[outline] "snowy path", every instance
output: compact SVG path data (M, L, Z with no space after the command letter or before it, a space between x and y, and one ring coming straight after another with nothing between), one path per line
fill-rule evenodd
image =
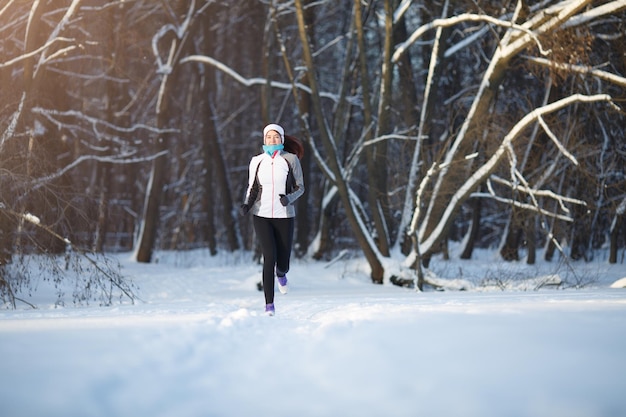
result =
M0 313L0 415L18 417L203 416L455 416L620 417L626 413L626 291L603 288L583 290L496 293L460 292L433 292L423 293L326 276L323 269L313 271L316 281L304 279L301 270L293 275L291 293L277 296L277 316L269 318L261 314L262 296L252 287L258 275L256 266L224 279L224 269L190 269L181 277L180 270L167 268L134 271L145 302L108 308L97 307L6 311Z

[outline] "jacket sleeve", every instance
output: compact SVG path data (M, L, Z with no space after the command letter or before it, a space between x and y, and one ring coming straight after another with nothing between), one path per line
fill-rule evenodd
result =
M251 160L249 167L248 184L244 201L244 203L251 207L256 201L258 197L260 190L260 185L258 179L258 171L260 166L260 162L256 157Z
M299 160L295 154L288 153L284 156L289 164L289 171L287 181L286 190L287 194L286 195L289 201L289 204L293 204L298 198L304 194L305 190L302 168Z

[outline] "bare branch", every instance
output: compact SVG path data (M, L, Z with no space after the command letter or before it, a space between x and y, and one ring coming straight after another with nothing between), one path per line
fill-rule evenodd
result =
M115 164L131 164L143 162L149 162L169 153L168 151L163 151L153 155L144 157L131 157L131 155L124 155L124 154L112 156L82 155L63 168L49 175L32 180L32 192L42 187L46 184L55 179L60 177L67 172L84 162L92 160Z
M47 43L51 43L52 40L58 37L62 30L63 30L70 20L70 19L78 9L81 2L81 0L73 0L71 4L67 9L65 14L61 20L57 25L50 35ZM33 72L33 78L39 69L47 60L46 55L44 50L39 59L39 63L36 67ZM35 1L33 6L33 10L36 6L35 3L39 3L39 1ZM29 27L33 22L29 20ZM31 15L32 18L32 12Z
M583 65L575 65L563 63L560 63L543 58L527 56L524 56L525 59L540 65L585 75L591 75L600 79L622 87L626 87L626 77L623 77L616 74L604 71Z
M209 56L196 55L192 55L182 59L179 63L198 62L210 65L216 68L237 81L241 84L248 87L256 85L266 86L268 84L268 80L261 78L246 78L241 75L231 68L223 63ZM269 81L271 87L287 90L291 90L293 84L274 81ZM336 103L338 99L335 94L321 92L319 96L330 99ZM300 83L296 83L297 88L307 93L311 94L311 91L309 87Z
M8 10L11 5L16 1L14 0L8 0L8 1L5 6L1 9L0 10L0 16L7 10Z
M30 213L19 213L7 207L0 203L0 210L16 218L26 221L49 234L57 239L61 240L69 249L83 257L87 261L114 286L120 290L124 295L130 299L133 304L136 297L133 293L131 288L119 276L106 270L84 250L76 246L68 239L60 235L49 226L45 224L41 223L40 219ZM107 290L103 288L103 293ZM101 285L100 281L96 282Z
M124 127L116 125L104 120L87 115L79 111L69 110L71 111L60 111L36 107L32 109L32 113L41 115L60 128L61 127L66 125L53 117L53 116L62 117L74 117L80 120L84 120L93 126L93 131L99 135L98 124L118 132L129 133L141 130L146 130L150 132L159 134L166 133L175 133L179 131L178 129L168 128L159 128L139 123L128 127Z
M610 105L613 105L610 95L602 94L590 96L576 94L545 106L537 108L529 113L516 124L504 138L501 145L488 160L465 181L454 194L435 227L428 237L423 240L422 241L424 230L420 230L420 239L422 242L422 250L425 252L429 251L439 240L443 233L449 220L460 204L462 204L475 188L491 174L507 153L508 148L522 133L526 129L534 123L543 115L551 113L578 102L588 103L605 101Z
M510 187L513 190L519 191L541 197L545 197L553 199L558 201L560 206L563 211L570 212L564 204L564 202L586 206L586 202L581 200L568 197L557 194L550 190L538 190L527 185L521 186L512 182L506 180L496 175L492 175L490 178L491 181Z
M6 129L0 137L0 152L2 152L5 142L14 135L19 119L23 111L24 104L26 99L26 94L22 92L21 100L20 98L18 109L14 112L10 118L10 121Z
M594 19L608 15L614 14L626 9L626 1L622 0L617 0L592 8L584 12L579 15L572 18L565 23L564 28L567 28L584 24Z
M542 54L547 55L549 51L544 50L537 36L529 29L521 25L512 22L499 19L491 16L471 14L462 14L460 15L443 19L436 19L429 23L420 27L404 42L398 45L392 57L392 62L397 63L400 58L408 49L415 42L428 31L437 28L443 28L453 26L467 21L474 22L484 22L499 26L517 30L526 34L534 40Z
M577 160L561 143L556 136L545 122L543 117L539 116L538 121L544 131L557 147L561 153L571 161L574 165L578 166L579 164Z
M520 208L531 211L533 211L546 216L551 217L568 222L573 222L573 218L566 216L557 214L541 208L539 208L531 204L525 203L510 199L498 196L494 193L472 193L470 197L479 198L487 198Z
M3 63L0 63L0 69L12 66L32 57L51 47L53 45L58 42L74 42L74 39L58 37L49 41L44 45L40 47L35 50L21 55Z

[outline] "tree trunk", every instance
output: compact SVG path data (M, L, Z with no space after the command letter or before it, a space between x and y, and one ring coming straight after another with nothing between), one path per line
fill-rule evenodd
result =
M617 257L619 242L618 244L618 239L621 232L624 232L623 221L626 210L626 196L616 210L616 212L610 228L610 240L609 259L609 263L613 264L617 263Z
M414 137L418 134L420 122L418 108L419 108L418 95L413 74L413 67L410 54L404 54L400 59L397 64L399 80L399 91L402 101L402 114L404 123L408 128L407 135ZM395 238L396 245L399 245L401 250L404 255L409 255L412 244L412 240L408 234L406 225L401 219L399 228L395 237L391 236L392 242ZM394 44L400 43L406 40L408 37L404 14L398 21L394 27ZM404 153L412 155L416 152L415 146L421 146L421 140L414 143L406 143L402 148ZM414 189L408 190L407 186L405 201L410 205L413 200ZM425 102L423 106L428 106ZM411 198L407 198L410 194Z
M307 253L309 242L309 236L311 228L311 223L309 207L310 198L313 187L310 183L312 163L311 150L306 141L304 144L305 150L304 155L300 162L303 174L304 183L307 190L296 202L296 208L297 212L295 229L296 233L294 241L294 252L297 257L302 257ZM309 35L309 39L314 39L315 15L313 7L308 7L305 12L304 16L305 22ZM302 91L298 103L299 109L299 113L303 115L312 115L310 95ZM304 74L301 81L304 86L309 86L309 74ZM313 121L309 120L309 125L313 125Z
M165 181L165 173L167 166L167 160L166 156L169 146L167 134L158 134L155 140L154 147L154 154L158 156L153 161L150 175L146 190L146 196L144 206L143 218L139 232L139 241L136 252L136 261L146 263L151 262L159 225L161 198ZM168 107L170 92L174 77L169 74L162 74L160 95L157 99L156 120L157 127L161 129L166 127L168 122ZM168 65L173 69L178 40L172 38L169 52Z
M0 206L0 270L6 265L11 262L12 254L12 243L14 240L13 232L13 228L11 223L8 217Z
M570 257L574 260L581 260L590 261L592 256L588 251L588 240L591 234L590 225L591 217L589 208L576 205L573 209L573 216L574 220L571 225L570 236L569 240L570 246ZM573 187L575 187L574 195L585 195L585 191L589 189L593 189L593 184L588 177L580 175L576 175Z
M104 163L99 163L97 169L99 177L98 218L95 236L93 244L93 250L100 253L105 251L106 235L108 229L109 211L109 201L111 170L108 164Z
M312 163L311 150L306 141L303 144L305 151L301 161L301 165L305 187L307 191L297 200L296 205L297 215L295 221L296 234L294 241L294 252L297 257L302 257L307 253L309 244L309 236L311 232L311 214L309 209L313 186L310 181L311 177ZM310 114L310 105L307 97L303 97L302 103L307 111L301 114Z
M482 206L482 202L481 198L475 198L470 200L470 205L472 209L472 217L466 239L464 248L460 256L461 259L471 259L475 244L479 234Z
M409 225L412 215L417 209L414 204L417 185L420 181L420 177L424 177L426 167L420 164L427 160L423 153L423 147L432 130L431 116L438 96L437 92L442 69L440 62L443 58L444 48L447 32L442 28L437 28L430 55L428 73L425 79L425 86L424 95L418 121L417 140L413 153L406 190L396 245L401 244L405 254L409 253L407 247L408 239L413 245L420 240L408 235ZM448 13L449 2L445 0L441 14L444 19ZM402 57L398 63L402 72L406 72L404 68L406 59ZM426 258L420 253L420 262L430 258L430 254L426 254Z
M338 199L335 194L326 204L327 205L322 204L320 215L320 220L318 230L318 236L314 240L318 242L312 257L317 260L323 259L329 253L332 246L332 241L333 237L332 232L332 219L336 216Z
M146 189L146 195L143 218L139 233L139 242L137 247L136 256L137 262L147 263L151 263L157 235L160 216L161 197L165 180L165 172L167 165L167 159L165 154L162 154L153 161L149 180ZM159 135L154 146L155 154L166 151L167 149L167 139L161 135ZM160 115L157 119L161 121L158 125L162 127L162 118Z
M312 107L320 129L320 135L325 149L328 154L328 165L334 175L335 184L338 190L339 196L346 212L346 216L352 230L355 234L357 242L362 249L370 267L372 280L377 283L382 283L384 270L376 247L371 245L365 226L359 218L350 196L349 188L344 177L338 158L335 145L330 135L322 107L315 74L315 67L306 29L302 0L295 0L299 34L303 50L303 58L309 75Z
M388 230L382 208L388 204L382 194L386 188L387 170L387 161L382 159L386 154L386 144L368 146L365 152L368 176L368 198L377 238L377 246L383 256L389 256ZM357 37L361 87L363 99L363 113L365 134L363 140L368 141L372 139L376 133L380 132L381 128L373 130L373 116L370 80L367 65L366 46L360 0L354 0L354 20ZM382 65L381 94L380 116L383 120L378 121L385 124L384 129L388 127L388 109L392 71L388 69L390 65L387 44L392 41L387 17L385 23L386 42ZM389 0L385 0L386 17L389 6Z
M381 254L387 258L390 254L390 236L389 232L391 224L389 210L389 201L387 193L388 171L388 145L386 140L368 147L366 152L368 163L369 204L376 230L377 246ZM384 50L382 60L380 92L376 133L377 137L391 132L391 113L393 72L393 64L391 60L394 39L393 26L393 13L392 0L384 0L385 20ZM362 76L367 80L367 71ZM362 56L365 51L361 51Z
M211 160L207 154L206 158L205 179L205 191L204 206L206 209L206 225L204 232L210 254L213 256L217 254L217 248L215 218L215 210L214 206L215 196L215 188L213 184L213 175L212 170L208 161ZM207 135L204 141L205 143L210 140Z
M507 226L504 231L503 240L500 250L501 257L506 261L519 261L519 248L521 241L522 234L521 231L520 218L521 214L515 207L511 207Z
M449 216L442 220L441 214L447 211L452 203L457 209L461 206L452 200L457 191L467 180L463 167L472 162L465 161L465 156L471 154L476 141L481 142L490 136L485 130L485 121L489 119L489 111L496 94L511 60L535 41L526 34L522 34L517 30L509 29L500 42L490 62L474 100L461 128L452 141L448 150L442 160L443 167L439 172L434 184L433 191L419 234L420 242L428 242L423 249L425 255L434 250L441 239L445 238L448 227L455 217ZM560 14L553 16L548 16L540 22L533 20L534 27L527 28L535 31L538 36L552 30L556 30L566 22L568 18L584 7L590 2L585 0L566 5ZM489 147L485 147L489 153ZM517 19L516 15L513 20Z
M139 233L139 241L136 252L136 261L141 262L151 262L152 256L157 235L160 215L161 196L165 182L169 144L169 133L165 134L161 133L157 137L154 146L156 157L152 164L152 168L146 191L146 197L144 205L144 214ZM181 53L185 51L186 43L195 27L201 20L193 7L194 3L187 5L183 2L175 4L176 8L175 13L179 16L187 15L189 19L188 24L182 34L171 33L169 38L161 39L162 44L170 47L165 51L154 50L155 54L161 54L167 58L162 62L163 57L159 57L159 62L162 67L161 81L157 95L155 112L157 128L165 130L170 122L169 108L170 94L178 79L178 65Z
M210 124L213 129L211 133L207 139L208 141L211 163L214 169L214 179L217 181L220 198L212 200L215 203L219 201L222 206L222 210L224 217L225 232L227 237L227 242L231 251L234 251L240 248L237 236L237 232L235 216L236 212L233 208L233 200L227 167L222 151L223 147L219 139L219 130L216 124L216 116L209 119L214 122Z
M527 255L527 259L526 263L529 265L534 265L536 262L536 220L535 216L530 213L528 213L525 223L525 227L524 231L526 238Z

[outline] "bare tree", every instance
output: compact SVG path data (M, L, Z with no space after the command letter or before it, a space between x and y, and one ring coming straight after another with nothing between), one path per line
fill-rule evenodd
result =
M473 144L485 136L484 120L488 120L489 111L512 59L534 45L542 54L549 54L542 47L539 37L545 33L557 31L577 16L589 2L585 1L560 3L546 10L541 10L529 16L524 24L515 24L522 9L520 2L511 22L505 23L487 16L463 15L434 21L416 30L407 43L396 50L395 61L404 52L407 45L413 42L427 30L436 27L446 26L467 20L484 20L490 23L510 27L499 42L484 74L478 91L459 131L450 143L449 149L435 166L433 177L433 191L423 218L418 219L414 217L412 230L418 233L418 241L421 247L416 253L432 253L443 238L453 219L453 215L478 186L495 170L502 157L508 153L511 169L511 186L525 182L517 166L517 157L509 147L515 139L534 123L540 123L542 127L553 140L558 149L568 154L543 121L543 115L570 105L582 102L610 102L611 98L607 95L598 95L588 97L576 94L534 110L520 120L509 132L484 164L471 169L474 173L468 177L457 175L464 170L460 169L472 162L474 153ZM516 206L535 209L545 214L544 210L534 201L530 204L515 202ZM622 9L624 5L616 3L610 13L614 13ZM530 193L531 189L525 184L526 193ZM421 224L418 231L418 220ZM558 200L563 197L555 196Z
M193 34L194 24L201 16L208 3L196 9L196 1L192 0L186 10L182 6L179 14L174 14L175 18L182 17L182 21L167 24L160 28L153 38L153 50L158 67L156 72L162 76L156 101L155 109L157 129L167 129L170 119L169 107L172 91L176 85L176 71L189 40ZM166 178L165 173L167 160L165 156L168 152L169 144L168 133L157 135L154 142L154 153L158 156L154 159L147 187L143 218L139 232L135 258L140 262L150 262L155 245L160 215L161 197Z
M623 40L624 1L511 2L503 5L492 2L341 1L337 2L262 0L252 2L112 0L97 3L75 0L63 3L7 1L0 8L1 57L0 62L0 189L0 264L9 264L13 253L66 250L65 243L24 220L25 213L41 214L41 222L72 242L98 251L134 249L138 261L150 261L155 250L208 246L210 250L248 248L253 240L250 225L234 216L233 206L243 191L249 155L260 150L260 129L265 122L277 121L307 142L307 199L300 199L296 253L328 258L353 250L362 252L370 267L372 282L411 282L435 254L447 251L447 241L467 238L463 257L470 258L474 245L501 246L509 258L532 261L542 243L546 260L567 239L571 258L591 259L595 249L610 242L616 249L623 244L620 209L624 195L623 112L612 102L624 89Z

